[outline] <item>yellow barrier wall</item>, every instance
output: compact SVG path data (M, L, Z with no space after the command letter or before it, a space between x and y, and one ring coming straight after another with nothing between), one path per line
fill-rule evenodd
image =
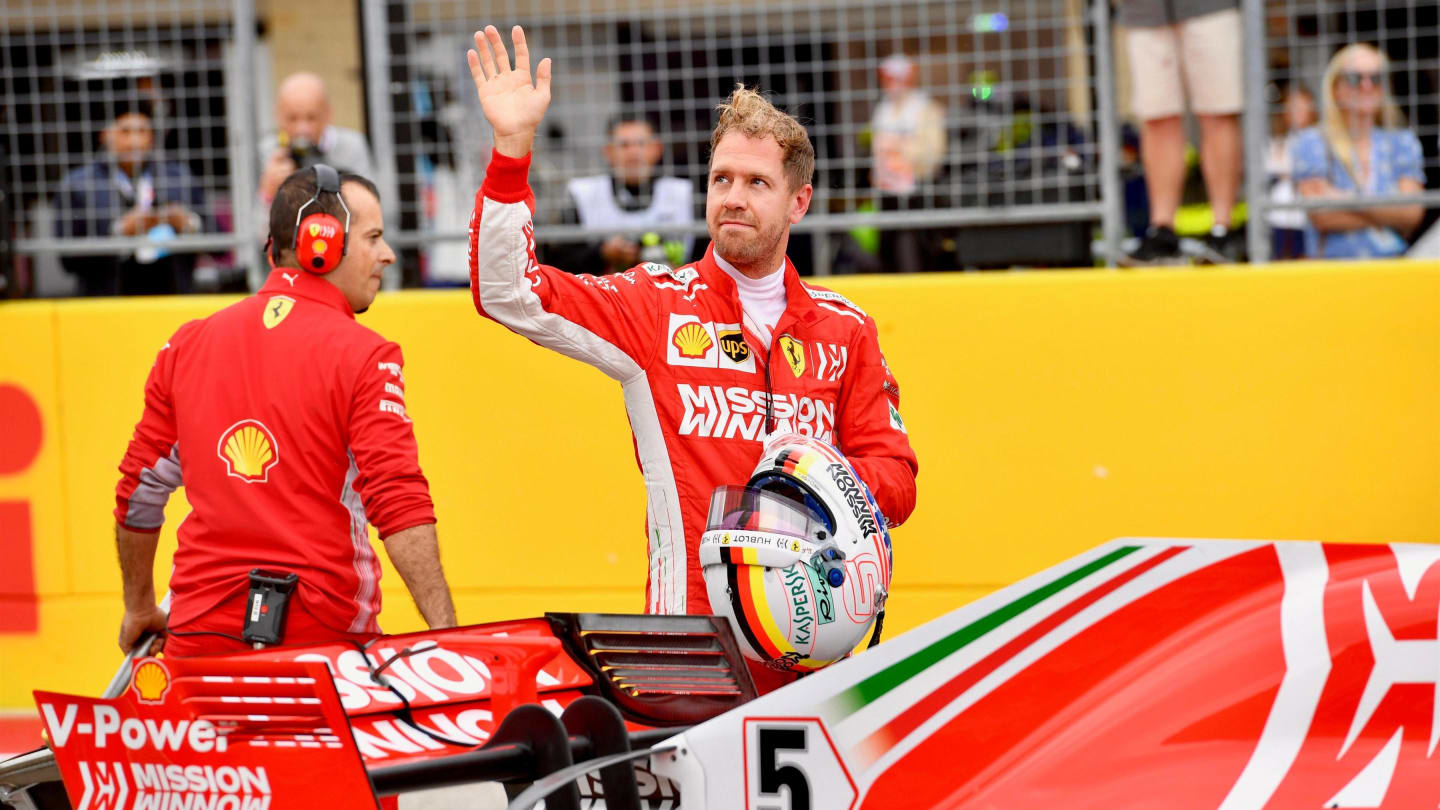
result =
M1131 535L1435 542L1440 529L1440 268L1406 263L1183 272L998 274L835 279L833 286L876 315L887 356L903 387L902 411L921 461L918 511L895 535L896 577L887 629L896 633L1105 540ZM644 570L641 488L617 386L592 369L541 349L474 315L466 291L386 294L362 320L402 344L406 353L408 403L437 505L444 556L462 621L473 622L558 610L641 610ZM31 688L98 693L120 660L114 641L120 612L110 513L117 464L140 409L142 383L156 351L176 327L233 299L192 298L0 304L0 385L19 385L37 402L45 427L40 455L26 470L0 478L0 499L31 504L40 631L0 635L0 706L28 706ZM418 619L394 572L387 571L385 626L392 631L415 629ZM168 556L185 503L172 504L162 552ZM6 536L5 559L12 560L18 538Z

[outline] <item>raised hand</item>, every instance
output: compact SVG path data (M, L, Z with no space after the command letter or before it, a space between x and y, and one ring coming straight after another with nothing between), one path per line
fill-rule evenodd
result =
M490 25L474 34L475 48L467 52L467 59L485 117L494 128L496 149L507 156L519 158L529 153L539 124L550 101L551 61L548 57L539 62L532 85L528 47L521 26L515 25L511 33L516 63L512 69L506 49L496 28Z

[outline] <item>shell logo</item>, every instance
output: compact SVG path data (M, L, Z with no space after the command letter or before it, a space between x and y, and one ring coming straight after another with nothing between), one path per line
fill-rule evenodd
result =
M226 465L228 475L239 478L247 483L266 482L269 470L279 461L278 445L270 431L257 420L250 419L238 422L223 432L217 447L217 454Z
M690 322L677 329L672 338L672 342L677 348L681 356L694 359L704 357L714 344L706 330L700 323Z
M140 702L150 704L162 703L171 685L170 674L164 664L153 658L141 659L134 669L132 679L132 686Z
M312 252L315 254L323 254L327 250L328 244L322 239L315 239L312 245Z

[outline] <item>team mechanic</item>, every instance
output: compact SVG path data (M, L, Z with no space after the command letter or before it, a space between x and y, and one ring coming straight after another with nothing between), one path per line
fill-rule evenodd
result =
M299 575L289 603L283 644L370 638L378 633L380 566L368 537L371 520L430 628L454 627L456 617L438 553L434 512L405 405L402 350L354 319L371 305L394 254L384 239L380 200L372 182L320 166L291 174L280 186L270 212L270 276L258 294L180 328L161 349L146 381L144 410L120 467L115 520L125 608L118 644L127 652L146 631L167 632L167 616L156 604L152 567L165 504L173 490L184 484L193 511L178 529L165 652L174 656L248 649L241 637L252 568Z
M716 486L747 481L767 434L795 430L839 446L871 489L892 526L900 524L914 510L917 463L898 411L899 389L881 353L874 321L844 296L803 283L785 253L791 226L804 217L811 199L814 153L804 127L753 91L738 88L723 106L712 140L705 216L713 244L700 261L675 269L649 263L610 277L574 276L535 261L528 168L534 136L550 100L551 61L540 61L533 86L523 29L513 28L514 70L496 28L475 33L476 49L467 54L479 98L495 134L495 147L470 223L471 289L477 311L540 344L591 364L621 383L647 496L648 575L647 613L711 613L697 554L710 497ZM757 670L757 684L764 692L790 677Z

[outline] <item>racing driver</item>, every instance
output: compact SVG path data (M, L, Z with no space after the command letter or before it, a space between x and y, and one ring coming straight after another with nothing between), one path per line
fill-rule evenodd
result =
M384 239L380 200L371 181L323 166L294 172L281 184L270 212L272 273L258 294L180 328L162 347L146 381L144 410L120 467L115 517L125 608L118 644L127 652L146 631L166 632L167 616L156 604L152 568L166 501L183 484L193 509L178 531L165 650L171 656L249 649L242 639L254 567L298 577L289 597L282 644L372 638L378 631L380 567L369 540L368 523L373 522L425 620L433 629L455 626L455 613L438 554L434 512L405 404L401 348L355 320L375 299L382 272L396 257ZM299 270L301 237L308 251L329 251L319 262Z
M852 302L837 294L802 282L786 253L790 228L804 217L812 196L813 149L803 126L752 90L738 87L723 105L712 138L705 214L712 246L700 260L676 269L649 263L612 276L573 275L535 261L532 223L534 196L527 182L534 136L550 101L551 60L540 60L533 81L522 27L513 28L514 68L498 31L492 25L477 33L468 64L496 143L470 224L471 289L477 311L540 344L595 366L621 384L647 494L648 580L647 613L711 613L697 552L714 488L747 480L769 434L794 431L838 446L871 489L890 525L902 523L914 509L917 462L898 411L899 389L880 351L875 322ZM757 686L763 693L791 679L792 675L755 671Z

